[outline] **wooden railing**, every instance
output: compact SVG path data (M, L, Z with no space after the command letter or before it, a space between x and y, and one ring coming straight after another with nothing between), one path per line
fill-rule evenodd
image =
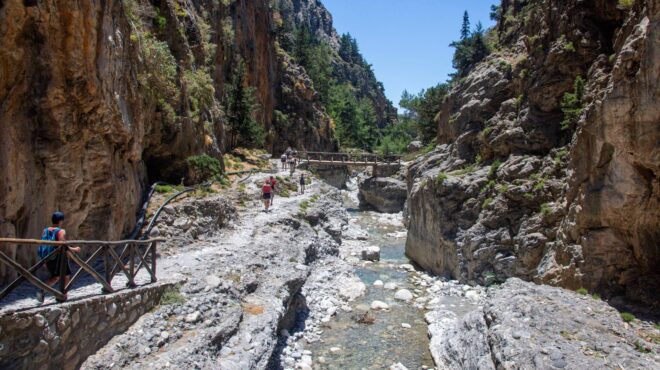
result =
M401 161L401 156L391 155L386 156L382 155L367 153L349 153L327 152L303 152L301 155L301 159L310 163L315 162L342 165L363 165L367 166L372 165L400 165Z
M48 245L56 247L54 251L27 269L8 256L0 248L0 261L16 271L20 276L4 288L0 293L0 301L4 298L22 283L26 281L42 291L50 293L59 301L66 301L67 293L74 282L85 272L101 284L103 293L113 293L112 281L116 274L122 271L127 278L127 287L136 287L135 278L140 269L144 267L151 277L151 282L156 282L156 261L157 243L165 239L135 240L128 240L111 242L103 241L69 241L63 242L35 240L0 238L0 245L15 245L19 248L32 248L36 250L39 245ZM51 287L34 275L46 262L60 256L58 288ZM93 251L89 257L84 260L76 253L70 250L70 247L79 247L83 250ZM77 271L73 270L74 274L69 280L65 278L67 270L67 260L80 267ZM117 249L121 249L121 253L117 253Z

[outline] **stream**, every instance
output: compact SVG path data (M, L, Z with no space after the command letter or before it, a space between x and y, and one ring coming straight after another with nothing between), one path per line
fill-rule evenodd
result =
M428 329L424 317L425 311L422 304L415 305L414 301L406 302L394 299L394 295L400 289L407 289L414 293L416 298L425 296L424 288L413 283L412 276L419 277L426 274L419 272L413 272L402 269L401 265L410 263L404 254L406 237L406 230L403 224L402 214L382 214L358 209L356 183L349 183L349 191L344 191L344 205L347 209L351 218L350 222L368 233L367 245L377 245L382 249L380 262L373 263L357 262L355 257L350 257L355 261L357 275L367 286L366 294L351 303L352 312L339 312L324 330L323 340L312 344L309 348L314 354L316 359L314 368L325 369L386 369L395 364L399 363L410 369L422 369L433 368L434 364L429 349ZM443 303L458 314L466 313L472 306L461 298L448 296L443 298ZM384 302L390 307L386 310L370 310L370 304L376 300ZM375 320L372 324L358 323L355 319L362 316L368 311ZM388 289L374 286L375 280L380 280L384 283L396 283L396 289Z

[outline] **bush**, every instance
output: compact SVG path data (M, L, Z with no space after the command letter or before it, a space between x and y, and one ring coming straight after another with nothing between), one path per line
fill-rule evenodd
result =
M578 288L576 292L581 295L587 295L588 293L587 289L583 288Z
M168 103L176 102L176 98L178 94L176 83L177 70L176 61L169 48L166 42L157 40L151 33L144 33L141 40L142 52L144 59L144 68L138 75L140 83L147 88L148 93L157 99L161 99Z
M593 299L596 300L601 300L601 298L599 294L597 293L593 293L592 296Z
M436 186L437 185L442 185L444 181L445 180L449 177L448 176L445 172L439 172L435 179Z
M493 198L489 197L485 199L482 205L482 208L486 208L490 206L492 204L493 200Z
M212 179L217 178L222 174L222 170L220 162L216 159L206 154L199 155L188 157L186 160L190 167L191 179L194 182L201 182Z
M635 316L633 314L626 312L622 312L620 315L623 321L629 323L627 322L631 322L635 320Z
M501 166L501 162L499 160L495 160L491 165L488 175L489 178L494 178L497 176L497 172L500 166Z
M186 299L180 294L178 285L175 287L169 288L164 291L161 297L159 304L162 305L176 305L185 303Z
M551 213L551 209L547 202L540 205L540 214L544 216L546 216L550 214ZM580 292L580 290L577 291Z
M618 2L619 6L626 9L631 9L635 2L635 0L618 0Z
M184 71L183 81L185 82L191 103L192 116L196 118L201 110L209 110L213 104L215 96L215 90L213 86L213 81L208 71L200 68L194 71L190 70Z
M564 117L561 123L561 129L566 130L574 128L578 121L582 113L583 105L583 98L585 87L585 82L579 75L575 80L573 90L573 92L568 92L564 94L561 104L561 107Z
M158 184L160 185L156 185L155 190L158 193L169 193L175 190L174 186L170 185L164 185Z

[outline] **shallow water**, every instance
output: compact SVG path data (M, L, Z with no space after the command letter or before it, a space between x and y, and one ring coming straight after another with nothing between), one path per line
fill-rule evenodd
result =
M353 312L341 312L323 328L323 340L312 344L309 349L314 353L316 369L380 369L387 368L396 363L401 363L409 369L418 369L423 366L434 367L428 347L427 325L424 320L424 311L415 308L412 304L394 300L394 290L373 287L373 281L395 282L398 289L405 288L413 291L413 287L408 278L408 273L395 267L409 261L404 257L405 238L406 234L402 222L401 215L384 215L371 212L361 212L357 210L354 194L346 193L345 203L354 222L370 234L367 243L381 247L381 262L357 268L357 274L367 286L366 294L351 304ZM376 320L373 324L365 324L357 323L354 318L364 313L375 299L386 303L391 307L386 311L371 311ZM411 325L410 329L402 328L402 323ZM330 351L332 347L340 348L335 352Z

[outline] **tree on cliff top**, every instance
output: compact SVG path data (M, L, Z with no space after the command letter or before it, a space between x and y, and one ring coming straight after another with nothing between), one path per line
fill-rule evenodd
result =
M468 13L465 11L461 31L461 40L450 43L450 46L456 48L453 58L453 67L458 71L452 77L456 76L460 77L464 77L482 60L490 53L489 49L484 38L484 29L479 21L474 30L470 34L469 27L470 26Z

